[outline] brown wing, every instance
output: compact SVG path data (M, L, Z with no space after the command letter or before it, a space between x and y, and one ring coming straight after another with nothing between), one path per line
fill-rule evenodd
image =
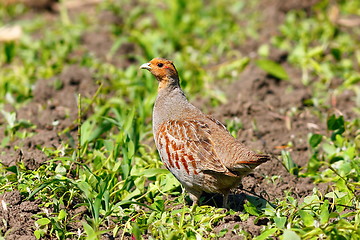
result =
M212 116L208 115L207 118L213 122L217 127L218 131L214 130L213 134L218 136L214 139L215 145L215 149L220 148L222 149L218 149L218 155L223 159L223 163L229 170L234 171L238 171L238 170L242 171L244 168L253 169L257 166L269 160L271 156L262 154L257 154L249 149L239 141L232 137L231 135L223 124ZM219 140L220 139L224 140L226 137L227 141L228 139L226 148ZM221 151L225 147L228 151Z
M175 168L179 169L183 167L187 173L192 172L196 174L200 171L211 171L221 173L228 172L228 169L222 164L214 148L214 144L211 138L210 130L207 124L198 120L183 120L181 121L169 121L162 124L156 134L156 144L164 164L170 169Z

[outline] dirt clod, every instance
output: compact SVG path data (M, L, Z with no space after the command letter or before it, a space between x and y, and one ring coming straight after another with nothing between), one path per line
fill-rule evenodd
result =
M12 239L16 240L21 239L36 239L33 233L35 226L35 221L33 217L32 219L32 215L40 212L39 206L38 208L39 201L25 201L23 200L19 191L13 191L11 192L6 192L0 196L0 219L3 221L0 221L0 230L5 238L6 239Z

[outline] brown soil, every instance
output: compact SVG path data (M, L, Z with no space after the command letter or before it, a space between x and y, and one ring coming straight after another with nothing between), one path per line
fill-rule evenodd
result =
M50 79L42 79L38 80L35 86L33 94L34 96L32 101L16 112L19 119L25 119L30 121L37 126L33 136L25 139L24 141L18 140L12 143L4 149L0 157L2 164L8 167L14 166L20 161L28 170L36 170L49 159L41 150L44 147L58 149L62 143L70 142L68 137L58 135L61 131L69 127L72 137L76 139L77 130L74 123L77 118L77 97L80 92L83 97L91 97L95 92L98 86L96 85L91 73L88 69L80 67L76 65L68 65L60 75ZM42 202L40 201L25 201L17 190L11 192L7 192L1 196L0 219L5 220L0 222L0 229L5 235L6 239L36 239L33 234L35 227L33 215L45 211L37 206ZM55 89L55 81L57 86L59 87ZM14 150L15 145L18 149ZM4 129L0 129L2 133Z
M307 133L312 132L325 132L325 126L315 117L311 113L311 109L304 104L304 100L311 98L311 91L300 83L300 72L292 68L285 63L286 53L273 50L271 58L285 67L292 81L281 81L270 76L252 64L245 69L239 80L227 87L228 103L210 111L217 118L223 122L227 119L241 119L243 127L238 134L238 138L251 148L272 154L276 157L284 149L290 152L295 162L301 167L306 167L310 152L307 142ZM26 119L36 125L35 135L23 141L14 142L6 148L0 156L2 163L6 166L12 166L22 161L27 169L35 170L48 159L40 149L45 146L57 149L67 138L58 134L63 130L72 126L77 117L77 94L80 93L84 96L92 96L97 88L91 70L75 65L66 66L60 75L50 79L38 79L33 94L33 100L17 112L18 119ZM230 196L232 207L237 210L242 209L242 204L235 206L235 202L241 202L253 192L274 203L288 191L296 198L301 200L303 196L311 192L314 186L310 179L297 177L288 173L279 160L275 159L262 165L252 174L244 178L243 183L244 194L240 189L235 192L243 194ZM6 233L6 239L35 239L33 233L35 220L30 216L45 211L38 207L39 201L25 201L18 191L11 191L0 196L0 218L6 221L0 221L0 230ZM81 55L85 51L89 51L103 61L107 61L119 67L126 67L134 63L134 55L139 54L140 48L131 43L124 43L114 52L115 59L108 55L113 42L109 29L101 27L105 24L121 24L122 20L107 12L103 12L99 18L103 24L82 36L81 41L84 48L74 51L72 58ZM262 13L264 25L261 31L259 40L248 44L244 53L256 52L259 45L269 42L270 37L277 34L277 28L282 22L286 12L292 9L305 9L310 13L310 8L317 0L300 1L296 0L291 1L271 0L261 2L260 7ZM236 215L227 217L215 227L215 231L219 231L225 228L229 230L224 239L232 238L237 239L231 231L236 225L253 235L258 235L266 220L254 223L255 217L251 216L245 221L241 221L240 217ZM338 97L337 104L341 106L344 112L350 115L352 111L348 110L351 102L351 92L343 97ZM273 182L264 176L280 176ZM321 190L325 190L326 186L320 186ZM18 150L13 150L15 146L19 146ZM51 4L56 1L46 1ZM81 7L76 10L81 12ZM83 208L79 213L84 213ZM0 129L1 135L4 129ZM76 129L72 129L74 134Z
M10 192L6 192L0 196L0 200L1 204L0 209L0 219L3 221L0 221L0 229L6 230L5 238L8 240L26 240L24 239L34 240L36 239L33 233L35 226L35 220L31 217L35 214L41 212L38 205L41 201L24 201L24 200L18 191L14 191Z

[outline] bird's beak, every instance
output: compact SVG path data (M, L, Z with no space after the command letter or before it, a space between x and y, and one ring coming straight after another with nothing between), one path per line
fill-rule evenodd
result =
M140 69L144 69L151 70L150 63L145 63L141 65L140 68Z

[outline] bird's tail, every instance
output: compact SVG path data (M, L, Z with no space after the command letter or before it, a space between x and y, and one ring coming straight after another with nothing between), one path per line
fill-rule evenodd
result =
M271 158L271 156L266 154L254 154L252 157L245 160L242 159L242 160L236 162L237 166L239 164L243 164L257 166L261 164L270 160Z
M271 158L271 156L266 154L257 154L254 156L258 159L254 162L259 163L259 165L270 160Z

